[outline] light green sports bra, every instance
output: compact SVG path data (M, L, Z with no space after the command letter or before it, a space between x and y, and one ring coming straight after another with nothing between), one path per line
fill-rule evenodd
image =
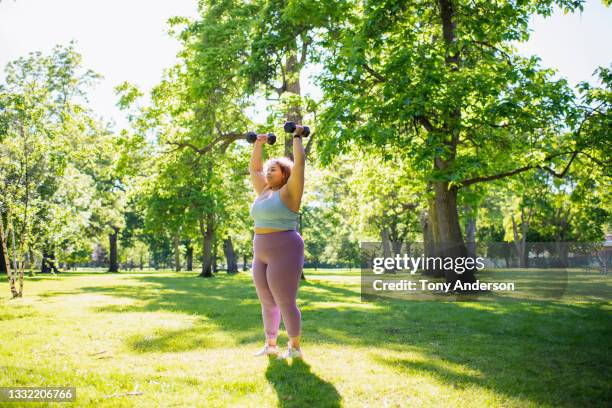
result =
M297 230L298 213L291 210L284 204L280 196L280 190L275 190L268 198L254 201L250 208L250 214L253 218L255 222L255 227L263 227L288 230Z

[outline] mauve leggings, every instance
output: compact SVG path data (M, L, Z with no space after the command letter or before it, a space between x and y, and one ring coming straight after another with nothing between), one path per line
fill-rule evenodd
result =
M281 314L289 337L296 337L300 335L301 327L301 313L296 304L296 299L304 262L304 241L298 232L293 230L260 234L255 234L253 240L253 279L261 305L264 330L266 338L276 338L279 330Z

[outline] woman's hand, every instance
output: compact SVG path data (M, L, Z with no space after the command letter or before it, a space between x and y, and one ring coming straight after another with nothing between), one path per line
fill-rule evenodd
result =
M294 132L294 135L297 135L302 136L304 133L304 127L300 125L296 125L296 128Z
M258 134L255 143L255 145L263 145L266 143L267 143L268 136L265 134Z

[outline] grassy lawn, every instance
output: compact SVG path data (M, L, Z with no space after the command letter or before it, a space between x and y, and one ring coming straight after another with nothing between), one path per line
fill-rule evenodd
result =
M305 271L309 279L301 284L298 304L302 310L304 361L288 361L251 357L264 341L259 302L249 272L230 277L223 272L211 279L197 278L195 273L67 273L63 275L26 277L24 299L11 300L5 275L0 285L0 386L76 386L78 401L60 406L99 407L163 406L240 407L484 407L580 407L609 406L612 402L611 369L612 309L608 298L587 298L588 287L609 287L612 276L572 274L569 295L558 301L452 302L386 300L374 302L360 302L360 271L332 270ZM20 406L57 406L50 403L24 403ZM282 325L279 344L285 346L287 338ZM141 395L124 395L133 391Z

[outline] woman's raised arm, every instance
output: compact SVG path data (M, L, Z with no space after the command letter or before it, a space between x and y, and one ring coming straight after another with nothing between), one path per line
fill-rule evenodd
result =
M304 175L305 171L305 151L303 146L301 137L293 137L293 148L294 164L289 178L287 182L287 187L290 197L299 203L303 194L305 177Z
M265 176L263 173L263 163L262 159L263 145L267 139L265 135L258 135L256 140L254 144L254 148L251 157L249 171L251 178L252 183L255 190L258 195L261 193L267 184Z

